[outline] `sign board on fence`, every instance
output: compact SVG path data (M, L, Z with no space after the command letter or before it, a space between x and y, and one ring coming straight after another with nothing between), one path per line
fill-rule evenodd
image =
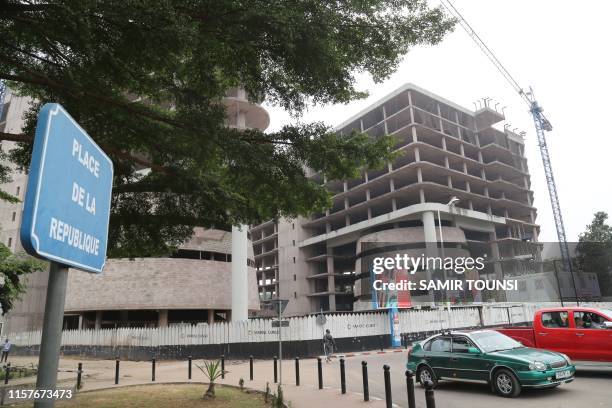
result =
M287 320L284 320L280 321L280 327L289 327L289 321ZM273 328L278 328L279 326L279 321L277 320L273 320L271 323Z
M51 103L44 105L40 112L37 125L20 235L22 243L28 253L66 265L92 272L101 272L105 263L113 176L113 162L91 138L59 104Z

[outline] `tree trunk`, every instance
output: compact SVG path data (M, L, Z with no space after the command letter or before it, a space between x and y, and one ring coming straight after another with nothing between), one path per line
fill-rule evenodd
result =
M215 398L215 390L214 386L215 386L214 382L210 382L209 385L209 386L203 397L203 399L210 399Z

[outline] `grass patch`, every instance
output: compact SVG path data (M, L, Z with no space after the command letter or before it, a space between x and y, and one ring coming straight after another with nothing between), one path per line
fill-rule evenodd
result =
M195 385L187 384L185 385L167 385L139 386L95 391L77 394L75 399L68 401L57 401L56 408L86 407L91 408L147 408L151 407L162 408L173 408L177 407L186 408L261 408L266 407L262 394L248 394L237 389L216 385L216 399L203 401L202 397L208 385L200 384Z
M15 379L33 376L37 375L37 369L33 367L24 367L19 366L15 367L11 367L9 373L9 379ZM0 372L0 381L4 380L6 376L6 370L4 365Z

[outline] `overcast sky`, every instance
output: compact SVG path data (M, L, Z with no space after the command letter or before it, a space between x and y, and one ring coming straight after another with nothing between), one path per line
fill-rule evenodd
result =
M612 131L606 121L612 118L609 97L612 93L612 60L611 53L612 25L608 22L612 12L612 2L604 0L581 1L525 0L454 0L454 4L516 79L524 87L532 86L539 102L553 126L553 131L546 134L561 205L568 241L575 241L597 211L607 211L612 217ZM557 241L548 193L532 120L525 104L461 28L457 27L441 44L434 47L415 48L407 55L397 72L382 84L375 84L366 76L359 76L359 89L369 91L370 97L347 105L313 107L303 116L302 121L323 121L333 127L405 83L410 82L472 110L477 99L488 96L506 107L506 121L513 128L526 131L526 150L538 214L537 222L542 226L540 241ZM272 130L296 120L279 108L267 106L270 113ZM431 0L430 5L439 5L438 0Z

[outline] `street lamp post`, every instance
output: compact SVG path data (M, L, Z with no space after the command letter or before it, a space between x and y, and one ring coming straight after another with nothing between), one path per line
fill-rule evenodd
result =
M447 278L446 270L443 265L444 263L445 255L443 235L441 221L440 209L437 210L438 223L440 238L441 247L442 263L442 268L444 280L445 282ZM449 213L451 210L460 199L453 195L447 205L449 208ZM446 300L446 292L445 290L443 300Z

